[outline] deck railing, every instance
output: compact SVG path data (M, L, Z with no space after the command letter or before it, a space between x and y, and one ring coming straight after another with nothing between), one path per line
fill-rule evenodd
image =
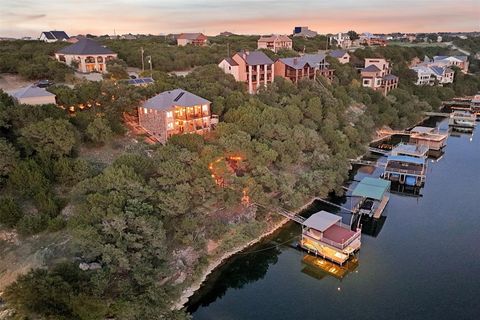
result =
M361 233L361 230L357 230L352 236L341 243L336 242L323 236L319 239L313 236L309 233L303 233L303 235L308 237L315 241L325 243L342 250L349 246L354 240L355 240L360 237ZM346 225L342 224L339 225L348 229L350 229L350 227Z

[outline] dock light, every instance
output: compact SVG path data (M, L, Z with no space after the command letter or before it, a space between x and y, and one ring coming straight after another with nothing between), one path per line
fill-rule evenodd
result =
M337 291L341 291L341 288L339 287L338 286Z

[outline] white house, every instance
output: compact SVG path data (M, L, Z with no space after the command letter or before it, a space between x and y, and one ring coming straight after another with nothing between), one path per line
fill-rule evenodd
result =
M410 68L417 73L417 81L414 83L417 85L434 85L436 81L440 85L446 84L453 83L454 79L454 71L446 66L434 66L436 65L429 66L421 65L417 65L417 66Z
M42 32L39 38L40 41L49 42L47 43L61 41L66 41L70 38L69 37L64 31L46 31Z
M107 61L117 58L117 54L92 39L82 38L79 41L56 52L54 57L59 61L71 66L73 62L78 64L77 71L85 73L95 72L106 73L107 71Z

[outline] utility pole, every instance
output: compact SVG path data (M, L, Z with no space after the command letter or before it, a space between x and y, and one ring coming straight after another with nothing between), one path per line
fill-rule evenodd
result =
M152 64L152 60L151 56L147 56L146 59L147 57L147 62L149 63L150 67L150 74L152 78L153 76Z
M144 66L144 51L143 47L141 47L141 51L142 67L142 72L143 72L145 71Z

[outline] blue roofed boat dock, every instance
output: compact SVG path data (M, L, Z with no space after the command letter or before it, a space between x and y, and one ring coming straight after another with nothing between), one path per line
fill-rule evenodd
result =
M353 211L362 215L367 215L376 219L380 218L385 208L389 201L389 193L391 182L387 180L369 177L365 177L355 187L352 192L352 197L358 198L359 200L355 206Z

